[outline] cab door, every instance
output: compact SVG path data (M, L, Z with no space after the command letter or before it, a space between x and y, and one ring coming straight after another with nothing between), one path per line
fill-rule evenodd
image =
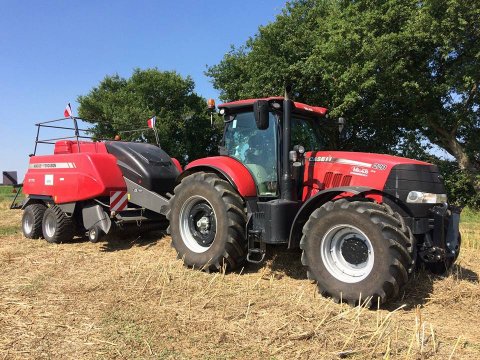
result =
M275 116L271 112L269 118L269 125L267 129L263 130L259 130L256 125L253 112L240 112L230 118L226 123L224 135L224 147L227 155L236 159L243 163L250 171L255 181L257 188L257 192L259 196L276 197L278 193L278 140L276 120Z

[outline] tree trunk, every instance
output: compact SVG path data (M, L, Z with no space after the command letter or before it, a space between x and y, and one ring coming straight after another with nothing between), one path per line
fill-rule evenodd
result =
M452 133L440 128L432 126L433 131L434 130L440 141L436 143L449 152L458 162L459 168L467 174L474 189L478 192L480 191L480 164L474 160L470 159L463 146L457 139L455 133Z

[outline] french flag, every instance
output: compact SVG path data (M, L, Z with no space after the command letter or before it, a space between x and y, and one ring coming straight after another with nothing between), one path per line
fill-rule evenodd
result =
M68 103L64 111L64 116L67 117L71 117L72 115L72 111L70 103Z
M147 120L147 123L148 127L153 129L155 126L156 120L156 116L153 116L153 117Z

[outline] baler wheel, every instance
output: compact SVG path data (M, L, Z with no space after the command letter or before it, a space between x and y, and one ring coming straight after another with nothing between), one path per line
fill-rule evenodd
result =
M338 302L342 301L353 305L376 306L399 296L402 289L409 279L409 273L413 272L415 263L415 244L413 236L399 215L394 212L388 205L352 199L342 199L329 202L313 212L304 227L300 246L302 250L302 264L306 267L308 277L316 282L320 293L325 296L329 296Z
M35 239L42 237L42 222L44 214L47 208L44 204L36 203L27 206L24 210L22 218L22 229L23 233L26 238Z
M43 235L46 240L51 243L61 243L70 241L73 239L75 226L73 220L69 217L62 211L60 207L56 206L52 206L46 210L43 217L42 226Z
M166 215L170 222L170 231L172 239L172 246L176 249L179 259L183 259L185 265L208 271L218 271L224 266L230 270L236 268L244 262L247 251L247 243L245 234L246 216L243 200L228 182L213 173L198 172L184 178L175 189L171 204L170 212Z
M104 233L103 234L103 230L98 226L96 225L91 228L88 231L87 235L90 242L95 243L99 241Z

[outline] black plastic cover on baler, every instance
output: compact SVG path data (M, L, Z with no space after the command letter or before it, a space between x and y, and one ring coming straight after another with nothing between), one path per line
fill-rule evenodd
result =
M118 165L126 178L138 184L147 189L155 192L159 194L164 194L168 192L173 193L176 179L180 173L168 154L160 148L151 144L132 142L108 141L105 144L108 152L116 157Z

